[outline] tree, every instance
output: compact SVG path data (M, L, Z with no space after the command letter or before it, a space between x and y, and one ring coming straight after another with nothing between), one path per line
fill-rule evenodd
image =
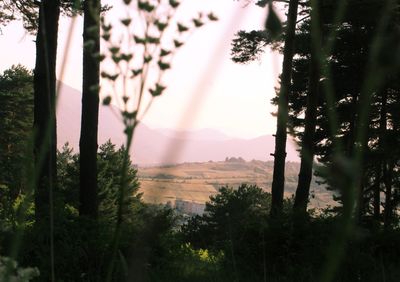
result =
M105 222L109 225L115 223L117 219L118 199L119 191L121 187L121 177L120 168L123 162L124 152L124 146L116 150L116 146L109 141L101 145L97 154L98 172L98 191L99 217L101 221ZM75 188L79 186L78 178L80 163L79 165L80 154L74 154L68 144L65 144L61 151L58 151L57 159L58 165L58 178L60 195L67 206L73 209L74 213L78 212L80 207L80 200L79 191ZM129 160L127 176L127 193L129 196L125 198L124 220L132 223L134 220L133 214L136 206L140 201L142 194L138 193L139 185L137 174L137 170Z
M236 189L229 187L221 187L218 194L210 197L210 200L206 203L205 212L202 216L197 216L189 220L187 224L182 227L183 233L186 238L194 247L208 249L217 254L221 251L224 255L224 268L228 276L227 280L231 281L235 279L242 281L247 280L258 281L265 268L265 262L263 258L265 250L265 231L267 227L266 220L270 211L271 203L271 195L255 185L242 184Z
M96 220L98 211L97 194L97 150L98 146L97 142L98 128L99 95L100 43L100 0L86 0L84 3L83 60L83 75L81 132L79 145L80 151L80 206L79 211L81 215L90 217Z
M294 45L296 24L298 11L298 0L290 0L289 4L286 29L283 56L283 62L280 89L278 99L277 126L275 141L274 164L273 178L271 192L272 190L271 216L276 217L282 212L283 207L284 185L285 164L286 154L287 129L288 115L288 108L290 88L292 73L292 63L294 51Z
M395 35L395 24L392 12L384 15L393 23L377 35L378 26L383 16L375 17L377 13L382 13L385 3L378 1L370 1L362 4L355 1L349 1L350 6L341 22L337 26L332 23L332 10L330 6L322 2L321 17L321 30L323 34L329 34L333 29L337 29L336 41L331 53L321 64L323 68L329 68L331 75L323 77L320 89L321 93L317 108L317 128L314 140L316 147L316 154L320 163L325 165L326 171L325 175L330 187L340 192L340 199L347 201L350 191L349 184L350 178L357 178L359 194L359 210L360 216L371 214L371 204L375 218L379 218L380 194L384 187L392 187L386 190L388 194L393 188L390 179L394 179L395 165L397 154L396 149L389 155L383 153L389 144L393 144L396 140L395 117L390 112L397 104L398 83L393 82L398 70L395 62L388 63L385 57L386 53L392 54L397 52L399 45L392 40ZM309 59L311 52L310 46L299 43L296 51L298 55L294 62L292 90L293 94L290 99L290 117L296 137L300 140L304 137L303 131L307 120L300 116L308 109L306 96L309 84L304 78L310 66ZM371 55L372 44L376 38L385 42L386 51L379 50L377 66L383 69L377 75L382 82L380 87L371 91L371 104L369 114L363 117L365 106L364 102L366 94L365 85L368 81L368 67ZM357 151L363 150L360 177L342 171L347 177L337 175L343 168L337 167L348 165L355 159ZM329 112L331 107L327 101L329 94L326 89L327 84L334 85L332 97L337 117L337 125L332 125L332 118ZM299 28L303 30L303 37L311 36L310 25L307 21ZM360 142L357 133L364 124L368 128L364 139ZM350 166L344 169L350 171L356 169ZM383 177L385 168L387 170L386 177ZM337 148L338 143L341 149Z
M34 75L34 120L35 140L34 145L35 165L38 172L37 184L37 188L35 196L36 216L36 221L47 221L51 213L50 208L52 199L52 192L55 186L56 172L56 125L55 110L56 88L56 59L57 51L58 23L60 12L60 4L59 0L53 1L45 0L40 2L36 43L36 61Z
M34 149L34 161L37 174L35 197L35 209L36 223L40 226L47 226L50 228L49 237L49 243L50 255L49 262L51 270L51 281L55 281L54 254L53 219L53 194L56 182L56 150L57 152L55 107L56 99L56 63L57 51L58 23L60 12L60 4L59 0L44 0L40 2L37 34L36 41L36 61L34 75L34 128L35 132Z
M320 21L318 11L312 8L310 21L312 22L311 29L311 40L309 40L311 53L309 60L310 60L309 81L308 85L306 107L304 121L304 133L302 134L300 159L301 158L300 170L298 179L298 183L295 194L294 206L293 207L296 213L302 214L306 213L309 196L310 186L313 172L314 148L314 143L317 118L317 109L319 97L320 79L320 72L318 50L320 47L320 40L317 36L319 31L315 30L318 26Z
M0 124L0 184L4 188L1 193L0 200L1 206L0 211L3 228L9 224L15 224L13 206L17 198L26 192L27 182L27 166L32 162L32 155L29 151L29 145L32 135L33 111L33 72L20 65L18 65L6 70L0 76L0 119L2 122Z
M237 38L233 39L232 58L234 62L244 63L257 59L266 45L271 45L276 48L279 47L279 43L283 39L284 43L283 50L283 64L281 78L281 83L278 97L277 128L275 136L275 151L272 155L274 156L274 166L272 188L272 196L271 217L277 217L282 212L283 206L285 171L286 148L288 124L288 114L289 98L292 70L292 64L294 52L295 35L297 20L299 0L290 0L289 2L287 19L284 33L280 34L280 23L279 19L273 10L272 1L257 1L255 4L261 7L269 6L269 13L266 22L266 31L253 31L249 33L241 31L237 34Z

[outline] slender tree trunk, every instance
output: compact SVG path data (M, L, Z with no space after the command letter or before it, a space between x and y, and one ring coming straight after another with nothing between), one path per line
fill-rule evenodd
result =
M292 65L294 50L295 29L297 20L298 0L290 0L287 20L286 35L283 56L283 63L281 79L281 84L278 103L277 127L275 143L274 162L274 168L272 186L272 195L271 216L276 217L281 213L283 206L285 171L286 148L287 134L288 108L288 98L292 74Z
M382 93L381 100L380 120L379 131L379 144L380 158L379 165L377 169L377 175L378 177L377 181L377 185L375 185L373 193L373 197L374 219L378 221L380 220L380 191L381 193L380 184L382 179L385 181L386 174L385 169L386 163L385 149L386 145L387 123L387 92L385 89Z
M382 163L380 162L377 169L377 173L376 178L373 189L373 217L376 222L379 222L380 218L380 189L381 175Z
M79 211L80 215L87 216L96 219L98 212L97 187L97 151L99 99L99 71L100 61L95 55L100 53L100 29L99 25L100 15L100 0L85 0L84 5L83 58L83 76L82 99L82 113L81 122L80 147L80 204Z
M34 152L36 170L38 171L38 176L35 194L35 213L37 222L44 221L49 219L51 214L50 210L52 203L52 195L56 179L56 125L55 110L56 88L56 63L58 31L58 23L60 11L60 2L57 0L44 0L40 2L38 30L36 41L36 61L34 75L34 127L35 131Z
M38 28L36 42L36 59L34 75L34 128L35 132L34 149L34 160L37 177L35 195L35 212L36 224L42 228L49 228L48 231L42 230L46 243L44 253L49 252L50 256L48 263L50 271L49 277L51 281L55 281L54 235L54 203L53 194L56 183L56 149L57 151L55 104L56 100L56 64L58 32L58 24L60 12L60 4L59 0L42 0L39 5L39 9ZM47 257L43 259L47 262Z
M391 224L392 220L393 211L392 198L392 184L393 170L394 164L391 162L385 162L384 164L383 171L383 175L385 187L385 199L384 220L384 225L385 229L389 228Z
M300 214L304 214L306 213L312 176L312 172L315 147L314 142L314 138L316 127L317 110L319 91L319 64L317 56L316 57L317 52L316 48L320 45L317 41L311 41L311 58L310 73L309 92L307 98L307 106L305 116L305 125L304 134L302 139L301 158L300 170L299 175L294 204L294 210ZM314 12L311 17L317 17Z

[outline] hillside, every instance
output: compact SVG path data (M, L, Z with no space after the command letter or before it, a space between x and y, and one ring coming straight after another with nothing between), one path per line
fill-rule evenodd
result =
M146 202L155 203L165 203L169 202L173 205L176 199L197 203L204 203L208 200L210 195L216 194L220 187L226 185L236 187L242 183L256 184L266 191L270 191L272 181L273 165L272 161L254 161L247 162L241 159L232 158L225 161L217 162L187 163L172 165L145 167L139 167L139 177L141 184L141 191ZM311 201L312 207L322 207L333 204L331 193L324 188L313 181L311 188L311 193L316 196ZM285 197L291 197L295 191L297 183L297 177L299 169L299 163L291 162L286 163L286 174Z
M232 138L214 129L204 129L193 131L179 131L171 129L152 129L142 123L137 128L133 142L133 147L131 154L133 162L140 165L151 165L158 164L192 162L223 161L227 156L236 157L241 157L248 161L255 159L260 160L272 160L271 154L274 150L274 136L266 135L250 139ZM81 112L81 96L78 91L66 85L63 85L59 97L57 111L57 121L58 147L62 146L66 141L74 148L78 150ZM118 109L111 106L100 106L99 115L99 132L98 143L103 145L109 138L114 144L121 145L125 143L125 137L122 123L118 116ZM289 140L287 151L287 161L298 161L297 151L294 145Z

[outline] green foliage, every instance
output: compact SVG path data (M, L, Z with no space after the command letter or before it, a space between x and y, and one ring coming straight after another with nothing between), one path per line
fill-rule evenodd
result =
M36 277L39 276L39 270L36 268L28 267L24 268L19 266L18 263L10 258L0 256L0 280L2 281L21 282L26 282L30 281Z
M271 42L266 35L268 34L263 31L254 31L248 32L241 30L235 36L232 42L232 48L231 52L232 60L237 63L247 63L259 59L265 50L265 46Z
M186 239L197 248L209 249L216 257L221 251L224 255L220 265L228 275L225 279L237 279L237 276L244 278L244 273L253 273L254 275L250 275L251 279L257 279L259 272L262 267L263 245L266 225L270 207L270 195L255 185L250 185L242 184L236 189L226 187L222 187L217 195L210 197L210 201L206 203L205 212L203 216L197 216L190 219L188 223L182 227L182 231Z
M99 147L98 158L98 176L99 210L99 218L105 222L112 223L116 221L116 215L118 203L118 197L121 186L121 170L125 151L124 146L116 150L116 146L108 141ZM65 144L62 149L58 154L57 162L58 164L58 185L60 193L60 197L65 201L66 209L73 215L77 213L79 202L79 195L77 190L79 178L79 154L74 154L68 144ZM139 183L136 175L138 171L134 168L129 160L127 175L127 196L124 200L123 204L124 216L128 221L132 220L131 216L135 207L140 202L141 194L138 194Z
M207 254L211 254L213 266L208 269L216 281L261 281L266 277L271 281L319 281L326 258L330 255L327 251L332 234L341 228L341 218L331 214L329 210L314 214L309 218L293 218L291 211L291 200L286 200L283 216L278 219L272 220L268 218L270 203L270 195L255 186L242 185L240 189L236 190L225 187L208 202L205 215L194 217L186 224L182 226L183 246L201 252L207 249ZM397 267L400 263L398 255L400 248L398 231L375 232L364 229L358 229L344 246L347 254L340 267L333 281L381 281L383 271L387 281L397 281L400 274ZM188 270L187 280L176 280L181 281L196 280L205 264L198 261L199 269L195 270L190 268L192 259L181 253L182 249L174 248L180 255L186 258L186 263L182 262L180 271ZM208 275L202 278L208 280Z
M1 189L0 200L0 220L3 228L12 225L15 220L15 204L25 191L27 186L27 170L32 159L32 155L29 151L29 146L32 136L33 110L33 73L21 65L18 65L6 70L0 76L0 133L0 185Z
M362 191L360 207L360 214L372 215L373 206L381 205L373 201L374 194L380 194L378 186L387 187L389 174L392 179L396 179L397 169L395 164L400 155L393 145L399 141L397 116L395 112L399 106L397 77L399 72L399 65L395 57L390 63L384 58L384 54L394 54L399 52L399 44L392 41L397 35L398 24L394 10L387 14L381 14L384 8L382 1L372 1L362 4L349 1L349 5L358 9L348 9L341 23L336 26L332 24L332 12L329 5L321 10L322 16L321 29L324 46L329 43L329 35L334 29L337 34L334 47L329 56L321 62L321 68L329 70L330 75L326 77L326 72L322 73L319 86L320 92L317 111L317 129L314 142L316 146L316 154L320 163L326 165L318 170L319 175L324 176L330 187L340 192L339 200L349 201L351 187L349 186L356 177ZM289 98L291 129L298 141L302 140L305 121L303 115L306 109L307 96L310 90L310 83L307 78L310 67L311 39L311 22L307 20L300 24L297 35L293 71L292 92ZM378 51L376 66L377 70L369 70L368 67L371 63L373 43L378 40L386 47ZM376 72L373 76L382 82L378 88L370 89L366 86L371 82L370 71ZM391 23L380 34L376 33L380 21L385 18ZM358 164L355 159L359 151L362 151L361 157L365 160L363 164ZM364 125L369 129L361 141L359 133ZM395 197L389 196L388 201L393 201L391 208L398 204ZM394 148L389 155L384 153L388 147ZM336 118L331 117L332 105L333 105ZM393 193L398 194L397 190L393 185ZM370 113L363 117L365 110ZM366 101L370 95L370 104ZM380 207L374 207L376 212ZM359 176L356 171L361 171ZM383 173L386 169L389 173Z
M3 0L0 4L0 25L4 25L13 20L22 20L24 28L31 33L36 33L38 26L39 6L40 2L33 0ZM83 0L61 0L60 3L62 11L65 15L70 16L80 12L82 10L81 5L82 7ZM103 10L107 10L110 8L104 5Z

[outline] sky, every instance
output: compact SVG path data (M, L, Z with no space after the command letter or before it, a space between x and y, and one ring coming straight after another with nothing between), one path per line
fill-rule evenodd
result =
M200 11L211 12L218 16L219 21L210 23L195 32L178 52L172 64L172 68L165 77L166 91L163 95L155 100L142 122L153 128L165 128L194 130L204 128L214 128L232 137L251 138L262 135L275 133L276 119L270 114L276 109L269 103L276 93L277 79L281 66L281 56L267 49L260 61L244 65L235 64L230 59L231 40L236 32L241 29L247 30L262 29L266 14L265 10L253 5L245 6L243 2L228 0L185 0L180 8L176 18L186 20ZM58 76L65 83L76 89L81 89L82 65L82 18L77 17L71 25L72 19L62 18L59 26ZM15 22L1 28L0 43L2 50L0 54L0 72L19 63L31 68L35 66L35 50L34 37L25 33L20 22ZM114 19L123 17L127 13L117 1L103 1L103 3L111 3L114 7L107 16ZM67 46L67 37L71 30L73 26L72 39ZM64 58L67 63L62 65Z

